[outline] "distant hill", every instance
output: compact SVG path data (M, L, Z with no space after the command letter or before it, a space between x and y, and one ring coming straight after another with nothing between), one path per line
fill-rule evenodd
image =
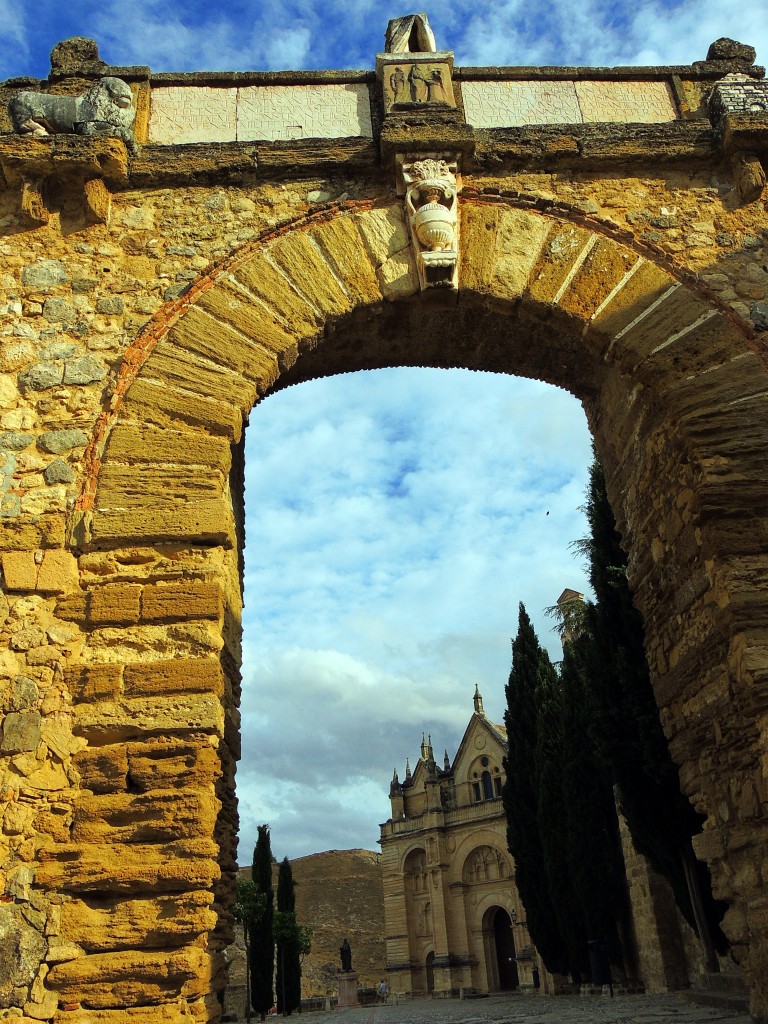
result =
M302 993L304 998L313 995L337 994L337 973L340 967L339 948L344 938L348 938L352 948L353 968L358 974L360 987L374 987L385 975L385 955L382 877L378 853L360 849L342 851L334 850L308 856L291 861L296 890L296 913L298 922L313 928L312 951L303 964ZM231 984L244 984L242 937L240 933L236 945L239 951L232 950ZM241 878L250 878L251 871L250 867L240 869ZM277 866L275 866L274 882L277 886Z

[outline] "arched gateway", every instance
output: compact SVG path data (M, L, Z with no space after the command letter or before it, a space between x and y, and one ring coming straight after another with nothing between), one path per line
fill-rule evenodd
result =
M404 131L412 110L385 103L378 129L383 166L365 139L327 144L190 140L187 148L156 140L127 165L121 140L1 138L10 303L19 327L2 352L0 392L6 453L3 552L6 652L0 655L6 714L1 742L5 902L0 911L16 967L0 996L32 1017L66 1024L216 1020L230 920L237 818L233 789L238 730L242 535L242 431L252 406L270 390L316 376L383 366L461 367L541 378L580 397L606 468L609 492L630 559L631 585L645 621L655 691L685 792L708 817L696 848L712 869L717 896L730 902L724 926L749 983L755 1019L768 1021L768 928L765 901L766 570L768 377L757 293L765 285L764 208L743 182L760 180L755 157L742 152L736 117L724 143L692 101L732 67L715 59L688 70L656 69L654 83L675 79L678 98L669 125L485 130L474 135L438 102ZM426 152L464 175L441 205L456 214L454 279L441 278L439 255L408 232L409 159ZM153 94L169 85L146 80L136 87L139 113L164 109ZM320 184L345 199L311 209ZM748 137L756 148L766 129L760 118ZM375 98L376 81L359 78Z

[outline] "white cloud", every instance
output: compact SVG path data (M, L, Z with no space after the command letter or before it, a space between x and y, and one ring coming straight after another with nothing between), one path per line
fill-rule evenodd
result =
M586 531L579 511L591 448L583 412L574 398L548 385L490 374L401 369L349 375L313 382L278 393L254 411L246 442L247 525L243 721L243 762L239 771L242 824L241 859L248 859L259 821L271 822L275 846L294 856L327 847L372 846L388 810L387 789L393 768L417 757L421 731L432 732L437 754L454 753L471 711L475 682L483 689L488 713L500 721L519 600L525 601L542 638L557 658L559 646L544 611L567 585L585 588L584 574L567 546ZM330 810L328 793L343 810Z

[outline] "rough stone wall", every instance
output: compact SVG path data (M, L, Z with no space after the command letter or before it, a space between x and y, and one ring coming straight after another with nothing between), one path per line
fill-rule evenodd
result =
M29 228L15 186L1 192L0 481L3 523L3 723L0 776L4 849L3 960L18 964L0 989L0 1002L33 1018L80 1024L121 1020L122 1007L145 1006L134 1020L215 1019L224 945L231 934L225 900L234 880L232 762L236 756L239 647L238 475L231 462L249 406L269 387L321 373L394 364L464 365L540 376L581 395L607 465L611 497L631 554L632 581L648 627L649 655L662 714L686 791L709 818L697 849L714 866L717 894L733 903L725 922L737 953L747 964L758 1020L768 1006L768 935L762 901L765 701L763 676L764 344L750 334L768 290L768 237L763 200L744 205L730 168L707 157L693 166L650 166L638 139L623 164L522 171L502 142L479 147L477 171L464 174L461 298L457 309L439 311L410 300L418 286L393 180L386 171L313 168L282 177L239 176L236 184L172 182L114 192L105 223L91 223L78 186L52 186L50 220ZM259 274L218 268L271 231ZM319 199L349 201L307 219ZM545 131L536 142L542 162L553 144ZM702 318L680 347L669 338Z

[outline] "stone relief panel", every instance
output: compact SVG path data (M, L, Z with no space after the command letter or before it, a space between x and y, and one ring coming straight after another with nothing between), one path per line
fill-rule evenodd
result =
M462 91L467 122L477 128L506 127L524 125L580 123L582 119L573 82L556 81L463 82Z
M151 108L149 130L149 142L156 144L179 144L234 141L236 137L237 113L237 89L190 86L186 87L155 87L151 94Z
M157 144L184 144L191 143L265 140L272 141L308 138L333 138L355 136L373 137L368 86L353 84L329 84L309 86L255 86L238 89L189 86L159 87L152 90L149 142Z
M523 81L477 82L465 81L462 86L466 120L476 128L511 127L526 125L569 124L596 122L661 123L677 119L676 107L667 82L569 81Z
M630 82L608 81L577 81L575 87L584 122L662 123L677 120L677 111L669 85L661 81Z
M302 86L264 86L246 87L239 90L237 109L237 141L267 140L274 141L305 138L331 138L357 136L372 137L369 92L367 86L352 83Z

